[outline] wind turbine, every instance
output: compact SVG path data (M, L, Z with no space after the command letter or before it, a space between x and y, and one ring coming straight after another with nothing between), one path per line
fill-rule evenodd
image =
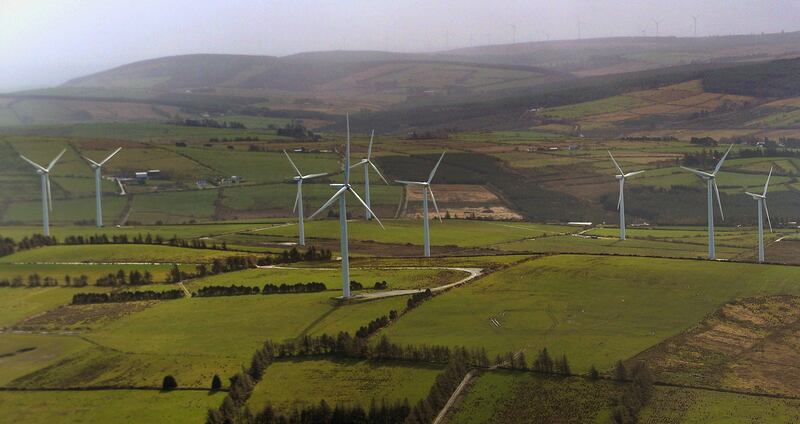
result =
M765 214L766 214L770 230L772 233L772 228L766 201L766 196L769 182L773 170L772 166L765 184L763 194L756 194L748 192L745 193L757 201L758 213L758 234L759 238L758 261L760 263L764 262L764 247L763 224L762 207Z
M690 15L693 20L693 36L696 37L697 37L697 26L698 16L694 15Z
M422 182L410 181L396 180L396 182L406 185L418 185L423 187L423 216L424 238L424 257L430 257L429 217L428 200L429 194L433 203L438 219L442 221L435 199L435 197L431 189L430 185L441 162L446 152L443 152L430 174L428 180Z
M625 240L625 223L624 200L624 185L626 178L634 176L642 173L646 171L635 171L626 174L611 154L609 150L608 153L611 159L619 173L619 174L614 177L619 180L619 191L618 208L620 216L619 221L620 240Z
M52 160L46 168L41 166L22 155L20 155L21 158L30 164L36 169L36 173L40 176L42 195L43 231L45 236L49 236L49 213L52 209L52 201L51 188L49 174L53 167L66 151L66 149L64 149Z
M293 177L297 185L297 191L294 205L293 212L297 211L298 215L298 245L305 246L304 227L303 196L302 198L302 185L305 180L308 180L326 175L328 175L324 173L303 175L285 150L283 151L297 175Z
M344 170L345 174L344 184L331 184L332 187L339 187L336 192L322 207L308 218L312 219L328 208L337 200L339 201L340 239L340 246L342 260L341 265L342 270L343 292L343 298L348 299L350 295L349 262L349 253L347 229L347 221L346 194L349 192L357 199L374 218L382 228L385 228L378 218L355 191L350 184L350 137L349 114L346 115L347 135L347 139Z
M365 189L364 198L366 205L365 218L370 221L372 217L369 207L371 206L370 199L369 174L370 165L384 182L388 185L388 182L381 173L376 166L371 160L371 156L374 134L374 130L372 130L367 156L366 158L352 165L351 168L363 165L364 169L364 179Z
M96 226L99 228L103 227L102 204L101 197L102 199L101 180L101 170L102 166L122 149L122 147L118 148L103 160L99 162L96 162L82 154L81 157L88 162L91 167L94 171L95 177L96 201Z
M658 37L659 37L659 27L661 22L662 24L662 21L657 20L653 19L653 21L655 24L656 28L656 32L655 36Z
M702 179L706 181L707 185L707 197L708 243L709 259L712 260L716 259L715 255L714 234L714 221L713 198L712 188L716 195L719 206L721 216L724 222L724 216L718 189L715 178L733 145L731 144L729 148L717 164L713 172L710 173L681 166L682 168L695 174Z

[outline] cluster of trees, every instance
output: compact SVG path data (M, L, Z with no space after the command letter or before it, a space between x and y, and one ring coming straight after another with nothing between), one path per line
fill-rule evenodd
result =
M263 295L274 294L297 293L302 293L319 292L327 290L326 284L319 282L310 282L308 283L283 284L277 285L270 283L265 284L261 292Z
M413 309L426 300L434 296L430 289L427 289L423 292L413 293L407 301L407 305L406 309L409 310Z
M172 238L166 239L159 235L152 236L149 232L145 235L139 234L135 236L131 237L125 234L109 236L105 234L96 234L88 236L69 236L64 239L64 244L69 245L96 244L154 244L161 245L166 244L171 246L189 248L227 250L227 245L223 242L221 246L214 244L210 246L202 239L193 239L187 240L178 238L175 234Z
M457 349L453 353L444 371L437 377L426 398L419 401L414 407L405 421L405 423L412 424L425 424L433 422L437 414L444 406L450 397L469 371L470 367L470 357L468 352L464 349Z
M531 369L538 372L559 374L566 375L571 375L571 371L567 357L563 355L554 359L550 355L546 348L543 348L539 353L532 364Z
M638 422L638 416L640 411L647 403L653 394L654 388L654 379L652 374L644 362L637 362L631 369L629 374L631 384L626 385L619 397L613 400L614 406L612 413L612 422L616 424L632 424ZM628 374L621 361L616 364L614 376L617 381L625 381Z
M112 273L107 274L106 276L100 277L96 280L95 285L100 286L118 286L129 285L133 286L153 284L153 275L147 270L141 272L137 270L133 270L126 274L125 270L119 269L116 274Z
M252 415L247 408L242 409L249 398L257 382L261 379L266 368L273 362L274 358L273 352L270 344L266 344L261 348L256 351L251 361L251 366L247 369L238 373L230 379L230 388L219 409L209 409L207 415L206 423L212 424L255 423Z
M177 299L183 297L183 292L180 290L170 290L158 292L150 290L145 291L123 291L107 293L78 293L73 295L72 304L82 304L113 303L152 300L160 300Z
M388 284L384 279L383 281L374 283L373 288L375 290L384 290L388 288Z
M245 413L248 422L260 424L328 424L349 423L372 424L399 424L404 423L411 409L407 399L403 402L388 404L384 401L379 405L373 400L368 410L358 405L350 406L339 404L332 408L328 403L322 400L319 405L304 407L296 410L290 415L285 415L274 410L271 405L267 405L264 409L253 416L249 411Z
M260 138L256 136L243 136L245 137L219 138L210 138L209 141L211 143L217 143L221 142L223 143L231 141L233 142L250 141L260 141Z
M368 338L370 335L374 334L379 330L389 325L390 323L398 318L398 314L396 310L391 310L388 315L384 315L369 322L366 326L362 326L358 329L356 333L356 337L364 338Z
M229 286L206 286L199 289L194 295L200 297L232 296L259 294L260 291L258 287L242 286L233 285Z
M35 234L29 237L25 237L17 243L13 238L0 236L0 256L10 255L18 251L26 250L38 247L56 245L57 241L55 237L40 235L42 234Z
M208 118L201 119L187 119L171 121L169 123L176 125L195 127L219 128L226 129L246 129L246 127L243 123L235 121L224 121L220 122L214 119Z
M282 128L277 128L277 135L299 139L317 141L321 140L321 136L306 128L300 121L293 120L288 123Z
M27 279L18 275L11 279L6 278L0 279L0 287L50 287L59 285L59 280L55 277L47 276L42 278L37 272L28 276ZM64 275L64 286L69 287L83 287L88 285L89 276L83 275L75 277L68 275Z

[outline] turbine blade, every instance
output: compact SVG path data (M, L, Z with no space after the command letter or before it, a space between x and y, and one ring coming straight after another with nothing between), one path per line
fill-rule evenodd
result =
M728 149L718 163L715 168L713 174L716 175L719 171L722 165L733 146L733 144L731 144Z
M29 159L22 155L20 155L20 156L23 160L27 162L36 168L37 169L46 172L46 169Z
M436 214L440 222L442 222L442 219L439 211L438 206L436 202L435 197L431 188L429 186L428 191L429 193L436 212Z
M763 199L763 204L767 218L770 230L770 232L773 232L772 225L771 227L771 222L767 205L766 199Z
M68 149L64 149L51 161L46 169L48 171L50 171L53 167L63 155L66 151Z
M744 193L756 199L764 198L764 196L758 194L747 192Z
M298 181L296 196L292 212L295 212L297 208L301 195L301 189L302 179Z
M316 178L328 175L327 173L319 173L317 174L310 174L303 176L301 176L302 181L303 180Z
M623 174L623 177L627 178L633 176L641 174L645 172L644 170L639 170L641 171L636 171L625 174Z
M611 151L607 151L610 157L616 168L620 174L624 175L624 173L622 169L613 156L610 152Z
M384 182L387 185L389 185L388 181L386 179L381 173L374 163L373 164L370 160L369 163L375 171Z
M347 113L346 117L347 135L345 157L345 182L344 180L345 185L349 184L350 170L350 132L349 117L349 113Z
M355 191L356 190L349 189L349 190L359 202L369 212L374 219L378 222L382 229L386 229L385 228L382 223L377 216L370 208ZM345 187L346 190L350 187Z
M696 174L697 175L701 177L705 177L709 178L714 176L713 175L703 171L701 171L683 166L679 166L683 169Z
M118 148L112 153L102 161L98 164L98 166L102 166L103 165L120 151L122 150L121 146L120 148Z
M50 178L49 173L48 172L46 175L45 173L46 187L46 191L48 204L48 208L51 212L53 210L53 206L52 197Z
M425 182L408 181L402 180L396 180L394 181L401 184L410 185L427 185L427 183Z
M722 207L721 200L717 184L715 179L714 178L713 184L717 199L719 207L722 220L724 221L724 215Z
M374 134L374 128L371 132L370 140L368 150L367 159L368 161L371 157L371 154L373 142Z
M769 182L773 171L773 167L771 167L768 177L765 184L764 189L763 196L766 196Z
M298 176L302 176L302 174L298 168L296 166L286 151L287 150L282 150L289 161L291 165L296 172Z
M350 167L351 169L361 165L368 162L368 160L366 159L362 159L362 160L354 164L350 165Z
M310 220L317 216L320 213L326 209L338 199L340 195L342 195L347 190L347 186L342 186L326 203L313 214L307 218ZM344 213L342 210L340 213Z
M81 155L82 160L83 159L91 165L93 165L96 167L100 167L101 165L101 164L87 157L88 156Z
M432 171L431 172L428 180L426 181L429 183L431 182L446 152L443 152Z

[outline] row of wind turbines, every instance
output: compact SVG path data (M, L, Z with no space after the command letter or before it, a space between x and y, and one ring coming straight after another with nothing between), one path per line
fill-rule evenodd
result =
M45 236L50 236L49 223L49 213L53 208L52 196L50 178L50 173L56 164L68 149L63 149L45 168L21 154L20 157L33 166L36 172L40 177L41 184L42 200L43 232ZM103 165L119 152L122 148L118 148L104 159L98 162L91 159L81 154L81 156L90 166L93 170L95 179L96 209L96 224L98 228L103 227L102 206L101 173Z
M716 178L726 158L734 145L730 145L725 153L716 165L713 171L708 172L681 166L685 170L693 173L706 182L707 188L707 215L708 237L708 259L716 260L714 232L714 203L713 199L715 194L721 217L724 221L724 215ZM763 215L766 215L771 233L772 228L766 201L767 191L773 168L771 167L764 186L763 194L744 192L757 201L758 215L758 263L764 263L764 234ZM614 176L619 180L619 198L618 202L619 218L619 239L625 241L624 184L627 178L643 173L644 170L625 173L609 150L608 153L619 174Z

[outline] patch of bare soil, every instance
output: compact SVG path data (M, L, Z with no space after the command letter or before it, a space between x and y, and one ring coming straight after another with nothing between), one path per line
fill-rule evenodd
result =
M14 328L22 330L78 330L87 329L94 325L115 320L132 313L144 310L156 303L152 301L113 303L81 305L66 305L26 319L17 324Z
M449 212L451 217L463 217L483 219L506 220L518 220L523 219L521 215L507 206L503 200L485 186L461 184L437 184L433 188L442 218ZM421 187L411 185L406 188L406 194L408 202L405 217L414 218L421 218L423 213L422 206L422 191ZM436 215L433 206L429 203L429 212L432 218Z
M717 388L785 395L800 396L800 296L776 295L743 299L727 303L696 326L679 335L672 337L632 358L629 362L644 360L654 372L658 380L675 383L701 385Z

